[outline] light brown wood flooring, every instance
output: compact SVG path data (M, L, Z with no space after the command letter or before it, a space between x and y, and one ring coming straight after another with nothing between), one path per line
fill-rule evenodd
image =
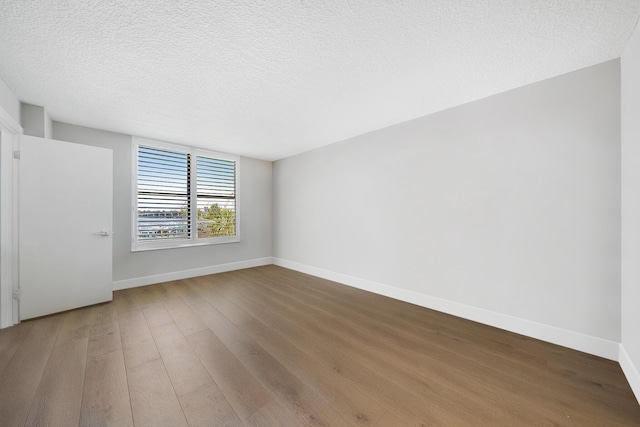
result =
M33 320L0 331L0 426L189 426L625 426L640 425L640 408L617 363L277 267L268 266L114 292L115 301Z

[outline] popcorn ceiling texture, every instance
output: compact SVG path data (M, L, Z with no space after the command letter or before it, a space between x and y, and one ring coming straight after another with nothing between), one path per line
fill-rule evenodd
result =
M253 1L133 0L89 1L1 0L0 5L0 76L23 102L44 106L54 120L197 146L269 160L278 159L530 83L619 57L638 20L640 0L375 0L275 0Z

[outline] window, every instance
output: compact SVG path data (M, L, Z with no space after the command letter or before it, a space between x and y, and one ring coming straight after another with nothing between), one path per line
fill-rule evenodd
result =
M133 250L143 250L231 242L239 241L237 190L238 161L237 157L156 142L140 138L134 138L134 169Z

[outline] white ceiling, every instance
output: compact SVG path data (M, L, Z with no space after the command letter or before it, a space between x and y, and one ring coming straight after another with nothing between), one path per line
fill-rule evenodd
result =
M0 0L0 76L23 102L44 106L55 120L271 160L282 158L540 80L619 57L638 20L640 0L264 0L260 1L40 0Z

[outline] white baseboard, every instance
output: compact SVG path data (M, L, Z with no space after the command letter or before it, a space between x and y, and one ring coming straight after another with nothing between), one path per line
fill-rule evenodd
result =
M382 295L470 320L566 347L612 360L617 361L620 353L619 343L544 324L523 319L419 293L315 267L274 257L272 262L276 265Z
M634 393L640 405L640 372L634 364L622 344L620 344L619 355L619 363Z
M159 283L219 273L261 266L273 264L271 257L260 258L199 268L174 272L160 274L116 281L113 282L113 290L119 290L154 284Z

